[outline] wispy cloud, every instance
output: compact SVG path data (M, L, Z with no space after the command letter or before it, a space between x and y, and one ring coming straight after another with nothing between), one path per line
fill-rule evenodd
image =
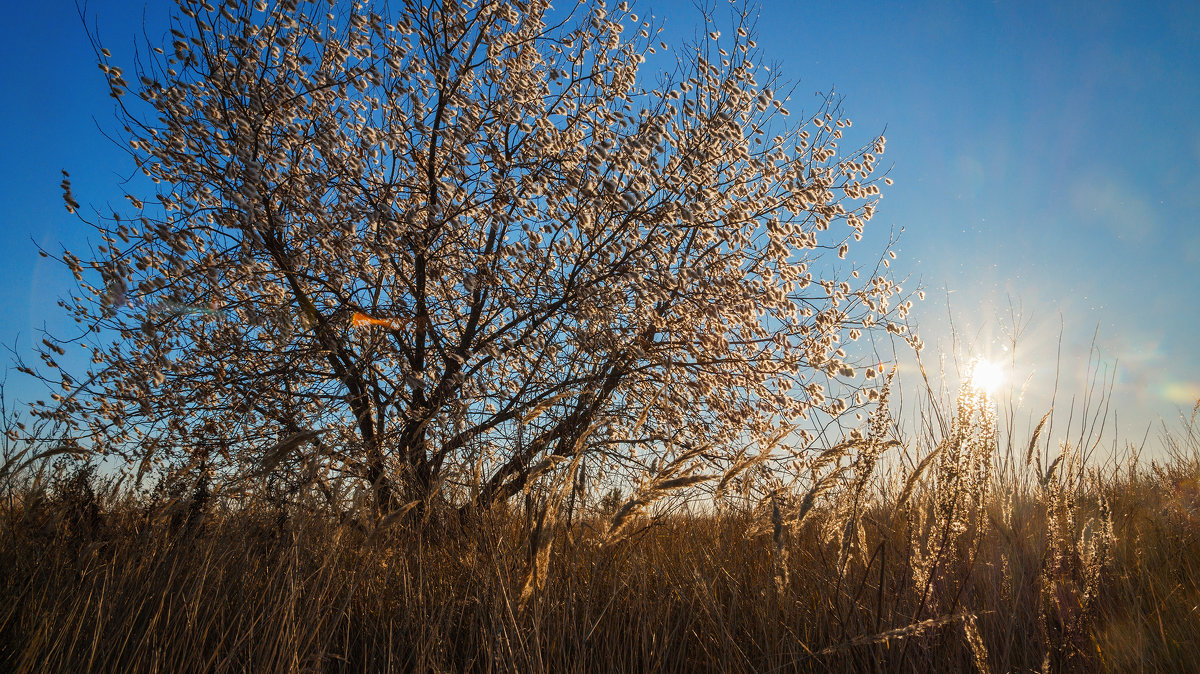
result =
M1159 232L1160 226L1150 200L1130 182L1121 180L1115 175L1090 174L1073 182L1070 187L1069 194L1070 203L1076 215L1088 224L1102 226L1119 240L1135 243L1147 243L1153 241Z

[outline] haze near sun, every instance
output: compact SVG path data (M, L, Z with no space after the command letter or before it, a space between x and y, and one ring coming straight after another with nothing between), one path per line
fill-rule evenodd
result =
M990 395L995 393L1003 383L1005 379L1004 369L998 364L988 360L979 358L974 361L969 377L971 386Z

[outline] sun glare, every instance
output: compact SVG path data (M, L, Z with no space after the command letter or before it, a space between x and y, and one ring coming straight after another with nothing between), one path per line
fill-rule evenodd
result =
M996 392L1004 381L1004 372L999 364L982 359L976 359L973 365L969 379L971 386L990 395Z

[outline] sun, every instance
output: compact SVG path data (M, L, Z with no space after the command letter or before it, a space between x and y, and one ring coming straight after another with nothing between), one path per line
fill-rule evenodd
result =
M990 395L996 392L1004 381L1005 377L1003 369L999 364L983 359L976 359L973 363L968 379L972 387Z

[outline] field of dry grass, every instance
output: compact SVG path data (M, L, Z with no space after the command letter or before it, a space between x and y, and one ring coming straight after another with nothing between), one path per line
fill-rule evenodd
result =
M1193 421L1165 438L1165 458L1090 465L1064 445L1062 459L1009 442L1006 457L989 435L958 428L916 454L930 460L862 470L866 450L842 447L827 474L814 469L807 488L764 499L642 515L611 537L614 504L589 503L550 528L537 528L537 499L464 521L435 511L391 526L263 500L234 504L205 497L203 488L176 500L112 489L108 479L87 470L55 474L28 470L8 476L0 518L0 668L11 671L234 672L357 671L633 672L950 671L1200 671L1200 425Z

